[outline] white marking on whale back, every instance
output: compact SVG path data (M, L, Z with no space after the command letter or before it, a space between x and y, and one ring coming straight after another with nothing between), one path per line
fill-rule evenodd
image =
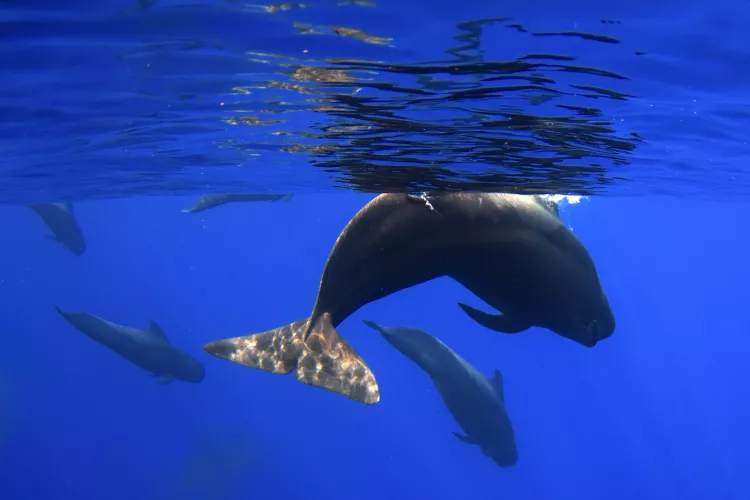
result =
M553 201L557 203L563 202L563 201L569 204L578 204L583 199L589 199L583 196L570 195L548 194L538 195L545 199Z

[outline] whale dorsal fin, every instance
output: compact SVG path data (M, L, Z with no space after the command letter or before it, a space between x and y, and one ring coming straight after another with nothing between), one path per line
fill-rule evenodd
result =
M559 220L560 216L559 209L559 204L554 200L550 198L546 198L539 195L533 195L537 202L549 212L556 216Z
M493 378L490 381L495 391L503 403L504 401L504 386L503 379L502 375L498 369L495 369Z
M158 324L154 320L149 320L148 329L148 333L155 337L160 339L166 342L169 342L164 332Z

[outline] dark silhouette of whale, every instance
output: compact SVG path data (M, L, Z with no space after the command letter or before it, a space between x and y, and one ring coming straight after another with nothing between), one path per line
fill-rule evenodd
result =
M171 344L162 330L152 319L147 330L142 330L120 325L85 312L63 311L56 307L56 311L69 323L85 335L115 352L123 358L145 370L155 377L160 377L159 384L171 383L174 379L196 383L201 382L205 376L205 370L203 365Z
M292 194L243 194L210 194L201 196L191 207L182 210L183 213L196 213L231 202L256 202L260 201L281 202L288 201L292 198Z
M75 255L82 255L86 250L86 246L81 229L75 217L71 203L63 202L65 203L38 203L29 205L30 208L36 212L53 234L47 237L63 245Z
M261 333L209 342L203 348L209 354L246 366L280 374L294 373L301 382L330 390L368 404L379 401L379 390L374 375L361 357L334 329L360 307L396 292L442 276L452 278L488 304L505 314L492 315L460 303L469 316L486 327L503 333L517 333L534 326L542 327L589 347L614 333L615 320L592 260L584 246L559 218L556 204L538 196L491 193L442 193L433 195L381 194L365 205L349 222L337 239L325 264L312 314L308 318Z
M488 378L437 338L422 330L411 327L385 327L371 321L363 320L366 325L380 332L387 342L412 361L428 374L454 419L466 434L452 433L459 439L467 444L478 445L483 454L489 457L499 466L506 467L516 464L518 459L518 452L513 428L505 407L503 380L500 371L496 369L492 379Z

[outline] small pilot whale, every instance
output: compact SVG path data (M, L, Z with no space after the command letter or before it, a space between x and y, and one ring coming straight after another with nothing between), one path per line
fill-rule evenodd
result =
M69 323L85 335L115 352L123 358L145 370L155 377L160 377L159 384L171 383L174 379L196 383L201 382L205 376L205 370L203 365L172 345L156 322L150 320L147 331L120 325L85 312L64 311L56 307L56 311Z
M183 213L196 213L231 202L256 202L260 201L281 202L289 201L292 197L292 194L208 194L200 197L191 207L182 210Z
M47 237L63 245L75 255L80 256L86 251L86 245L80 227L75 217L71 203L63 202L65 203L38 203L29 205L30 208L36 212L53 234Z
M518 454L514 431L505 407L503 380L500 371L496 369L492 379L488 378L437 338L422 330L411 327L384 327L372 321L364 320L365 324L381 333L384 339L428 374L455 421L466 434L452 433L460 440L471 445L478 445L484 455L491 458L498 466L507 467L517 463Z
M490 314L464 304L458 304L473 320L494 331L511 334L524 331L533 326L545 328L590 348L614 332L615 320L592 259L584 246L560 219L556 202L534 195L450 192L419 196L397 193L381 194L365 205L349 222L338 237L324 266L315 303L309 317L265 332L209 342L203 348L209 354L246 366L280 374L294 373L298 381L338 393L367 404L377 403L380 396L374 375L363 359L336 331L337 326L362 306L399 291L444 276L452 278L502 314Z

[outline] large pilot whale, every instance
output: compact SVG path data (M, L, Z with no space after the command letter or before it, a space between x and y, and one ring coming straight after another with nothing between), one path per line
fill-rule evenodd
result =
M496 368L492 379L488 378L436 337L420 329L402 326L386 327L365 319L364 324L381 333L384 339L428 374L447 408L465 434L453 433L459 440L465 443L478 446L483 454L502 467L512 466L518 461L518 454L513 427L505 407L504 385L501 373Z
M198 383L205 378L205 370L202 364L177 348L169 341L163 331L156 322L150 319L148 329L142 330L117 324L86 312L64 311L55 306L56 311L70 324L88 337L113 351L128 361L140 367L159 379L159 384L167 384L176 379L189 382Z
M316 300L309 317L265 332L214 341L204 345L204 350L212 355L246 366L280 374L293 372L300 382L330 390L368 404L379 401L379 390L374 375L363 359L335 330L338 325L364 305L404 289L444 276L452 278L502 314L490 314L464 304L459 305L473 320L492 330L505 333L517 333L534 326L542 327L589 347L614 333L615 320L592 259L584 246L561 221L556 203L535 195L460 192L417 196L406 194L381 194L369 202L352 218L336 240L323 269Z

